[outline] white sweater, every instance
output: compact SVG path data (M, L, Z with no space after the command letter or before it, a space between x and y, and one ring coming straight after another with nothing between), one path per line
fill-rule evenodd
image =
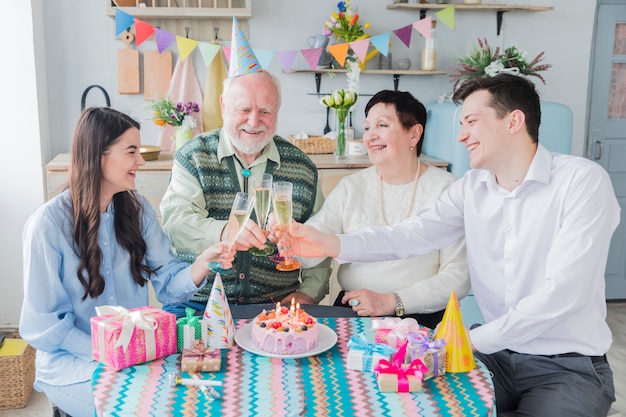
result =
M468 292L470 287L468 267L466 261L465 240L461 238L442 250L410 259L365 263L349 263L340 265L337 276L341 288L348 291L364 288L382 293L397 292L403 300L407 314L430 313L439 311L445 308L451 292L455 290L457 297L461 300ZM335 234L351 233L370 227L384 226L379 203L380 187L378 175L374 166L343 178L328 196L321 210L306 223L323 232ZM445 170L431 166L419 177L411 215L431 206L437 198L456 178ZM409 199L413 190L413 182L402 185L383 184L383 193L385 217L389 225L400 223L405 219L410 203ZM321 260L303 259L304 264L313 264Z

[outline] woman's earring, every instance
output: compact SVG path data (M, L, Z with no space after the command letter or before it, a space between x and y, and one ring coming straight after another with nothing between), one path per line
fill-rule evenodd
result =
M410 150L413 151L416 149L414 147L410 147Z

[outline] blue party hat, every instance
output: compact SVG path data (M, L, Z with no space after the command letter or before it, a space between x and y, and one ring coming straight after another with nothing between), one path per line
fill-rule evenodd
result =
M233 17L232 40L230 52L229 73L229 77L233 77L250 73L261 72L263 70L260 64L250 46L242 30L236 17Z

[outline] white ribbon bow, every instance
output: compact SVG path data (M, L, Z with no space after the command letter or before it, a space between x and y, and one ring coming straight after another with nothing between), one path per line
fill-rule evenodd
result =
M102 306L94 307L98 316L109 315L115 315L112 318L116 319L123 318L123 323L119 338L115 345L115 348L122 346L124 351L126 351L130 342L134 329L138 328L145 331L147 335L154 332L158 327L158 323L154 317L144 315L143 312L150 312L153 310L141 311L143 310L132 311L132 312L121 306L115 306L106 305Z

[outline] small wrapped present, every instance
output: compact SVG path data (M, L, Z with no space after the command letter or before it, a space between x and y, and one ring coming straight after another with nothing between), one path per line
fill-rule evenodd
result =
M386 317L382 318L372 318L372 329L375 330L374 342L379 343L386 344L394 348L399 349L407 340L407 335L411 332L416 333L425 332L427 335L428 331L424 328L421 328L416 320L412 318L401 319L397 317Z
M424 375L424 381L433 377L444 375L446 370L446 358L445 339L430 340L430 338L421 334L409 333L408 337L407 358L408 361L419 359L424 363L428 370Z
M408 364L403 364L406 353L407 343L405 342L395 355L392 357L392 361L382 360L377 363L374 368L380 392L418 392L422 391L423 374L428 370L420 359L417 359Z
M201 340L195 340L192 349L183 348L181 362L181 372L212 372L219 371L221 367L221 352L219 348L207 348Z
M119 306L100 306L95 308L98 316L91 318L92 355L94 359L111 367L118 370L176 353L176 315L148 306L128 310Z
M396 352L396 349L384 344L369 344L365 335L362 333L351 337L347 344L349 349L347 359L347 368L357 370L369 372L374 371L373 366L379 362L377 361L384 359L388 361L390 360L392 355Z
M193 347L193 341L202 338L202 334L201 317L195 315L195 310L186 306L185 311L185 317L178 318L176 322L177 338L177 349L180 354L182 351L183 347L190 349ZM189 326L194 329L190 331ZM193 331L193 337L190 336ZM184 342L187 338L187 344Z

